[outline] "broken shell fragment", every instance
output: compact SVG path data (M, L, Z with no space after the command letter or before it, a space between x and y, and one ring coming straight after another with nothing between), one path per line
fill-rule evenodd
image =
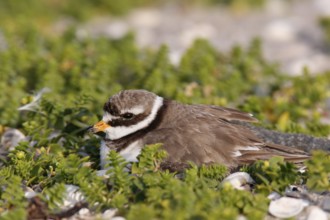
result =
M281 218L289 218L298 215L304 208L304 207L308 205L304 200L287 197L282 197L282 198L272 201L271 202L269 206L269 213L276 217Z

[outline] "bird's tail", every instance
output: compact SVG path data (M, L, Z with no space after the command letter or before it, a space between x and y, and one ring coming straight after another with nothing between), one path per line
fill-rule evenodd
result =
M238 159L239 164L249 164L254 162L257 160L267 160L274 156L280 156L284 158L284 160L297 164L301 164L306 160L310 158L310 155L304 151L291 147L284 146L270 143L266 143L261 149L257 151L245 150L240 150L241 156L236 158Z
M303 134L289 133L284 133L263 128L255 126L249 123L243 122L235 122L242 126L246 127L253 131L256 135L259 138L265 142L281 146L287 146L300 149L306 152L310 152L314 150L322 150L330 152L330 140L327 138L319 138Z

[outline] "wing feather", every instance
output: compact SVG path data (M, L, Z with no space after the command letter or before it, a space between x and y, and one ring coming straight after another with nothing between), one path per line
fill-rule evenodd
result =
M172 106L167 109L167 116L158 128L148 133L144 138L144 144L163 143L163 148L169 153L168 161L178 163L191 161L199 165L202 164L217 163L225 165L229 167L234 167L239 165L253 162L259 159L265 160L277 155L282 156L287 160L294 162L300 162L310 157L305 152L289 147L266 143L261 140L249 129L236 123L230 121L241 121L254 122L258 121L249 114L234 109L215 106L193 105L183 105L175 102ZM259 150L252 150L248 147L254 147ZM234 156L238 149L240 154Z

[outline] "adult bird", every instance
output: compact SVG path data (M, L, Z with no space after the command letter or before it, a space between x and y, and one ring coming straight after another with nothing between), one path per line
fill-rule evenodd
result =
M258 129L245 124L257 122L257 120L250 114L235 109L210 105L202 105L196 104L190 105L163 98L151 92L143 90L125 90L113 95L103 106L104 114L101 121L92 126L91 131L95 133L103 132L105 136L101 144L101 166L105 167L107 155L110 150L115 150L128 161L135 162L143 147L150 144L161 143L163 148L169 154L164 164L174 164L175 169L187 164L189 160L198 165L215 163L224 165L229 168L233 168L259 160L266 160L274 156L282 156L285 160L297 163L301 163L310 156L307 153L296 148L263 141L258 135Z

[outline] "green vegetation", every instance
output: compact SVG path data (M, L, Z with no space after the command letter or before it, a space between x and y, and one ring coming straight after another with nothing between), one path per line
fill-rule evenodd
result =
M125 14L134 8L146 6L170 4L177 4L177 2L173 0L165 2L161 0L154 1L150 0L123 0L119 1L113 0L72 0L68 1L64 0L29 0L25 1L15 0L8 1L4 0L0 0L0 25L6 25L13 26L24 24L28 24L32 22L41 26L60 18L72 19L75 21L85 20L96 15L111 15L116 16ZM183 7L188 6L206 6L211 5L228 6L236 8L254 8L263 6L265 0L188 0L183 0L178 4Z
M233 106L252 113L263 122L265 126L278 128L283 131L296 131L323 136L329 134L329 126L321 125L320 120L323 113L319 109L324 107L325 101L329 96L328 86L330 81L330 72L323 73L315 76L308 73L308 69L301 77L290 77L281 73L277 66L264 60L260 51L261 44L258 40L253 41L247 50L242 50L239 46L235 47L227 54L215 51L206 40L198 40L187 50L178 66L174 66L169 62L167 46L163 46L155 51L138 49L131 34L119 40L99 39L75 39L74 30L70 30L60 37L46 37L36 30L32 28L13 33L9 31L2 32L4 40L2 44L4 49L0 51L0 85L1 91L7 91L0 96L0 124L2 125L21 128L28 118L29 114L17 112L17 108L32 101L31 92L36 92L47 86L52 91L45 94L43 101L48 102L49 108L53 111L62 111L64 107L83 106L86 114L76 115L76 123L81 123L85 125L95 122L102 113L103 103L113 94L123 89L142 88L152 91L166 97L189 103L200 103ZM52 115L60 120L55 123L58 130L67 120L61 117L71 113L69 111Z
M1 62L0 85L3 92L0 98L0 125L18 128L31 137L35 144L32 148L27 142L23 142L12 151L0 172L0 178L2 187L0 197L2 216L9 218L26 216L27 199L23 198L22 182L25 186L42 188L41 196L52 212L56 212L62 199L64 184L74 184L79 186L86 197L91 209L97 212L113 207L119 208L119 214L135 220L137 215L142 219L160 218L165 219L179 218L184 219L231 219L240 214L261 218L267 213L267 194L272 191L283 192L288 184L306 182L312 189L329 190L328 156L318 153L312 161L307 162L310 172L302 176L293 165L276 158L268 162L258 162L253 166L245 168L253 175L257 182L255 193L234 190L230 187L221 187L220 182L228 172L223 166L199 167L193 166L178 177L173 173L159 170L160 161L165 157L164 153L157 151L157 146L145 149L140 161L132 165L132 176L122 170L128 164L113 151L110 155L110 178L105 181L96 175L96 171L99 167L98 139L90 135L86 138L85 128L99 119L102 113L102 105L109 96L122 89L141 88L150 90L167 97L190 103L202 103L234 106L253 113L267 126L271 128L277 127L283 131L302 132L320 136L328 133L330 127L320 124L321 109L329 93L330 73L312 76L306 71L302 77L291 77L283 75L276 66L265 61L260 52L260 42L256 39L246 51L237 46L227 54L216 52L209 43L203 40L197 40L193 46L187 50L178 66L173 66L168 59L168 48L164 46L155 51L138 49L135 44L133 35L129 35L120 40L96 39L77 40L72 29L59 38L47 38L33 29L16 35L8 32L4 32L6 48L0 52ZM32 111L17 111L18 107L35 101L35 97L30 95L30 91L38 91L45 87L50 88L50 92L44 94Z
M325 39L329 44L330 40L330 17L321 17L319 22L321 27L322 28L324 33Z
M48 207L50 213L57 213L64 194L64 184L73 184L79 186L87 201L90 209L98 213L110 208L118 208L118 214L131 219L234 219L241 213L251 219L263 219L267 212L268 203L267 196L270 191L284 192L286 186L291 183L306 183L311 190L329 190L329 156L320 152L314 154L312 159L306 163L309 171L301 175L293 165L278 158L258 162L242 169L250 172L257 182L254 192L238 191L226 185L221 186L220 182L228 174L228 170L220 165L198 167L192 164L190 168L178 174L159 169L159 165L166 155L158 146L150 146L144 149L139 162L132 164L131 173L123 172L128 162L112 151L109 156L109 180L96 175L99 168L99 139L85 132L86 127L96 122L101 117L103 103L113 94L123 89L142 88L187 103L199 103L231 106L252 113L262 122L261 126L278 129L287 132L300 132L317 136L329 135L330 127L321 123L326 101L329 97L330 72L311 75L306 68L303 76L293 77L281 73L277 65L267 62L261 54L261 42L255 39L247 50L237 46L227 53L218 52L206 40L198 39L185 53L177 67L169 62L168 49L165 45L155 50L137 48L133 33L115 41L103 38L93 39L76 39L74 27L57 36L46 34L43 29L26 18L33 14L36 21L41 15L46 23L52 16L67 15L83 18L87 10L96 10L89 1L71 1L65 5L63 1L32 1L28 3L30 11L25 9L25 3L14 1L0 1L0 82L0 133L7 127L17 128L30 138L30 142L22 142L9 155L0 170L0 219L23 219L28 215L27 208L29 201L24 196L24 188L29 187L40 191L39 197ZM118 14L136 6L129 1L123 1L123 9L113 9L113 14ZM19 107L30 103L36 103L30 111L17 111ZM51 89L38 100L33 95L44 88ZM44 4L54 4L52 13L43 10ZM102 5L111 6L110 1L98 1ZM136 4L147 4L147 1L137 1Z

